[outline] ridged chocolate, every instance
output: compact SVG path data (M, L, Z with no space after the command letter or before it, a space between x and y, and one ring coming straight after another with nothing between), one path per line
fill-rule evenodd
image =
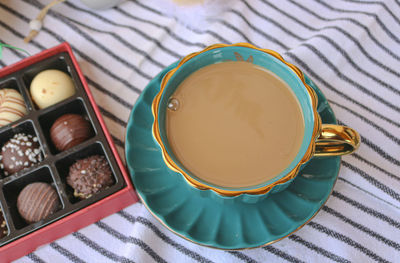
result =
M28 223L32 223L37 222L46 218L50 215L57 211L60 206L60 201L56 191L52 186L46 183L40 182L36 182L28 185L21 191L18 197L17 201L17 205L18 211L22 218Z
M27 111L24 100L19 92L13 89L0 89L0 127L4 126L17 120L26 115Z
M9 141L5 143L1 150L0 160L1 160L0 168L4 169L4 175L6 176L17 172L21 170L32 166L42 161L42 157L41 148L37 137L29 134L27 135L23 133L18 133L13 136Z
M89 122L81 116L77 114L65 114L60 117L55 121L50 130L50 136L52 141L56 148L60 151L64 151L72 147L81 143L91 137L92 133L91 130L91 126Z
M0 210L0 239L6 236L7 236L8 232L8 230L5 219L4 220L4 215L1 209Z
M94 194L99 192L104 189L110 186L114 183L113 176L111 169L105 157L99 155L95 155L87 158L76 161L69 169L69 174L67 177L67 183L75 190L74 195L82 199L88 198Z

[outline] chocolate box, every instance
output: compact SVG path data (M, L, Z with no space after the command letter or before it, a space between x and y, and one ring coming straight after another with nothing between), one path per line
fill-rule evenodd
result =
M0 89L7 88L17 90L23 97L28 113L20 119L8 125L0 127L0 148L15 134L22 132L29 134L36 135L41 145L43 160L38 164L8 176L0 168L0 205L8 230L8 235L0 239L0 262L9 262L30 253L39 246L43 245L95 222L138 201L129 177L113 143L87 84L68 43L63 43L57 46L25 59L13 65L0 69ZM92 155L100 155L105 156L114 176L114 184L87 199L81 200L73 195L74 190L65 182L70 166L77 160ZM47 182L56 189L61 205L57 211L48 217L36 223L29 224L24 221L18 212L16 203L19 192L27 185L34 182ZM44 109L40 109L34 104L29 91L30 84L34 76L45 69L57 69L66 73L72 78L76 90L75 95ZM57 151L50 138L50 127L57 118L66 113L74 113L82 116L89 121L92 127L92 137L66 151Z

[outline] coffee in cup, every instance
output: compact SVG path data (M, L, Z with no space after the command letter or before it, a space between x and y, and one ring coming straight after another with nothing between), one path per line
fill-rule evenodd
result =
M267 69L246 61L229 61L206 66L189 75L178 87L172 95L166 115L166 132L168 141L173 153L186 169L203 181L223 187L247 187L257 185L274 177L285 169L294 159L300 148L304 132L304 121L300 105L295 95L288 85L276 75Z

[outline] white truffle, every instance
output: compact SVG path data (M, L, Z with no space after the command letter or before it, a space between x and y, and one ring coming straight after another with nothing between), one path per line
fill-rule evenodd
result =
M59 70L50 69L52 70L46 70L41 72L35 76L31 83L30 88L31 97L38 107L42 109L50 106L61 101L66 99L71 96L75 94L75 89L74 84L70 76L63 72Z

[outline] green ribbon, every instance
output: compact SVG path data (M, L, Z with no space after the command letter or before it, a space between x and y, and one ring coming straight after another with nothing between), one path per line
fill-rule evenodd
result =
M30 55L26 50L16 47L3 43L0 42L0 59L2 59L2 51L3 47L14 49L25 53L29 56Z

